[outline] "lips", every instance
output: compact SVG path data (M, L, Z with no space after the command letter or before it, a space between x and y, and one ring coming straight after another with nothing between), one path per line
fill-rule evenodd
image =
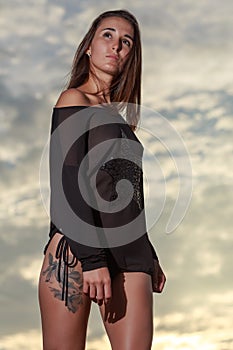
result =
M119 57L115 55L107 55L106 57L114 60L117 61L119 60Z

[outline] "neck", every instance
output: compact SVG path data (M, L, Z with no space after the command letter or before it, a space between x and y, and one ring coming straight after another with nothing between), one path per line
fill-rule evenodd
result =
M103 72L96 72L95 70L94 74L90 71L88 80L84 85L83 83L83 88L88 94L95 95L101 99L105 102L110 103L110 92L109 90L113 76L109 74L107 74Z

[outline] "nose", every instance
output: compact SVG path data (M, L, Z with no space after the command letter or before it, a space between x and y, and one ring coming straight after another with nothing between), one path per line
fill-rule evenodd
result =
M120 52L122 48L122 45L121 40L115 40L112 46L112 49L117 52Z

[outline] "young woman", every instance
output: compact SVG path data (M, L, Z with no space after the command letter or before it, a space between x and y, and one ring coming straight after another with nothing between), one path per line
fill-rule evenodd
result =
M133 195L129 204L117 213L100 213L97 209L92 210L87 206L77 188L75 181L80 164L85 154L89 152L94 159L101 154L91 153L100 142L118 138L122 141L120 152L133 152L129 145L122 142L135 141L141 145L134 132L138 123L140 111L141 77L141 47L139 27L135 17L126 10L106 11L95 19L78 48L74 60L70 80L66 90L62 92L53 110L51 132L53 133L61 123L76 113L80 123L87 123L91 128L73 145L64 162L63 173L64 189L70 198L70 203L76 213L93 225L100 227L121 227L139 215L144 208L142 181L142 172L138 165L124 159L113 159L117 148L119 152L119 143L102 151L96 184L100 193L109 202L117 198L115 187L120 175L131 181L133 186ZM45 255L41 271L39 285L39 296L42 324L44 350L85 350L86 334L91 302L98 302L103 322L113 350L151 350L153 332L153 291L161 292L166 279L158 261L155 251L148 238L146 231L134 240L118 246L109 247L89 245L74 239L55 222L54 218L61 222L59 215L55 215L51 220L50 239L45 249ZM119 108L124 108L126 115L126 123L119 114L115 114L119 120L119 124L115 122L98 125L92 122L94 117L112 120L111 108L107 108L119 102ZM56 184L51 190L52 211L56 212L56 203L60 201L56 196ZM91 109L91 113L82 114ZM145 227L144 219L141 226Z

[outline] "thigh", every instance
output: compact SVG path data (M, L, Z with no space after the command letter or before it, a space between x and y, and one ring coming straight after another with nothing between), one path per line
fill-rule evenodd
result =
M100 308L103 321L113 350L121 349L122 350L150 350L151 348L153 333L153 300L151 276L142 272L125 272L117 275L112 282L112 300L107 306L103 304Z
M55 256L57 245L62 236L57 232L50 242L45 255L40 275L39 284L39 300L41 315L43 338L43 350L83 350L85 347L86 335L86 331L90 309L91 301L89 297L82 293L83 282L81 265L79 261L77 265L73 267L68 267L67 274L67 281L66 286L68 286L67 303L62 299L62 294L64 263L59 267L59 261ZM69 260L73 256L69 250ZM58 276L59 269L60 270L60 282Z

